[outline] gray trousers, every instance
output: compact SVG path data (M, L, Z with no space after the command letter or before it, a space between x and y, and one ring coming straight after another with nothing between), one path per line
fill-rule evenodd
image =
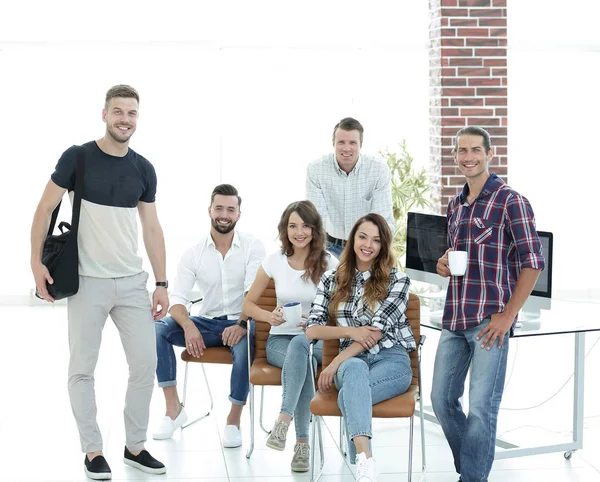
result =
M119 278L97 278L80 276L79 292L68 299L68 325L70 354L68 388L73 413L79 430L81 446L84 453L103 451L103 441L97 422L97 410L94 385L94 373L98 358L104 325L109 314L117 327L129 367L129 375L124 412L126 446L132 451L142 450L146 440L150 404L153 388L156 365L155 329L150 298L146 285L148 274L143 272L136 275Z

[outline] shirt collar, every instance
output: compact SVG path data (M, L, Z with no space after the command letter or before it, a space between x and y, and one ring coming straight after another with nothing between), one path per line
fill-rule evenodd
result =
M350 173L346 173L343 169L341 169L337 161L335 153L335 151L332 155L334 168L336 169L339 174L347 175L348 176L352 173L358 173L359 170L363 163L363 158L362 153L359 153L359 156L356 164Z
M232 242L232 246L235 246L240 247L241 245L240 239L237 230L234 229L234 234ZM207 236L207 238L206 245L216 247L213 239L210 233Z
M369 271L362 272L355 268L355 278L359 281L367 282L366 281L371 277L371 273L370 269Z
M491 173L478 197L476 199L484 198L488 196L499 189L505 184L503 180L496 175L495 173ZM467 203L467 198L470 191L468 184L466 182L460 195L460 200L461 204Z

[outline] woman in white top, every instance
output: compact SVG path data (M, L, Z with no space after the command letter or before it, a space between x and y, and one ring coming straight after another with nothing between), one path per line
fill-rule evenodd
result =
M299 201L289 205L282 214L278 227L281 250L266 257L259 269L254 282L243 303L243 312L251 318L272 324L266 348L268 362L273 365L282 368L282 383L283 393L281 411L266 443L268 447L281 451L285 448L286 437L291 419L295 419L296 442L291 467L294 472L305 472L309 470L309 447L308 443L310 412L309 405L313 395L313 389L308 358L310 343L304 333L305 323L287 323L280 308L285 304L297 301L302 305L303 318L307 316L316 293L316 287L323 273L336 267L339 260L325 251L325 233L322 220L315 207L310 201ZM256 303L271 279L275 282L278 307L272 312L261 309ZM314 347L314 357L321 364L322 352L322 341Z

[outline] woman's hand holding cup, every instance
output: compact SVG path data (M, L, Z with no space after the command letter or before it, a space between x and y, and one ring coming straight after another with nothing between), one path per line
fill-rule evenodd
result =
M269 320L269 323L273 326L278 326L284 323L285 319L284 321L282 310L282 305L279 305L271 314L271 316Z

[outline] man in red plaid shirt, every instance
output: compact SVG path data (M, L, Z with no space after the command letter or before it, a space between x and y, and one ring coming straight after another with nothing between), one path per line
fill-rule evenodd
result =
M544 265L541 243L535 228L533 211L527 199L509 187L497 175L489 173L489 163L494 155L489 135L483 128L468 126L457 132L453 155L458 168L465 176L467 181L461 193L449 203L447 210L449 250L438 260L437 273L445 278L451 275L448 266L448 252L452 250L468 251L467 269L464 276L450 276L443 318L443 327L436 355L432 388L433 408L451 448L456 469L462 482L483 482L487 480L494 459L497 419L504 386L509 340L518 313L529 296ZM470 368L469 415L463 412L460 400L464 391L464 381Z

